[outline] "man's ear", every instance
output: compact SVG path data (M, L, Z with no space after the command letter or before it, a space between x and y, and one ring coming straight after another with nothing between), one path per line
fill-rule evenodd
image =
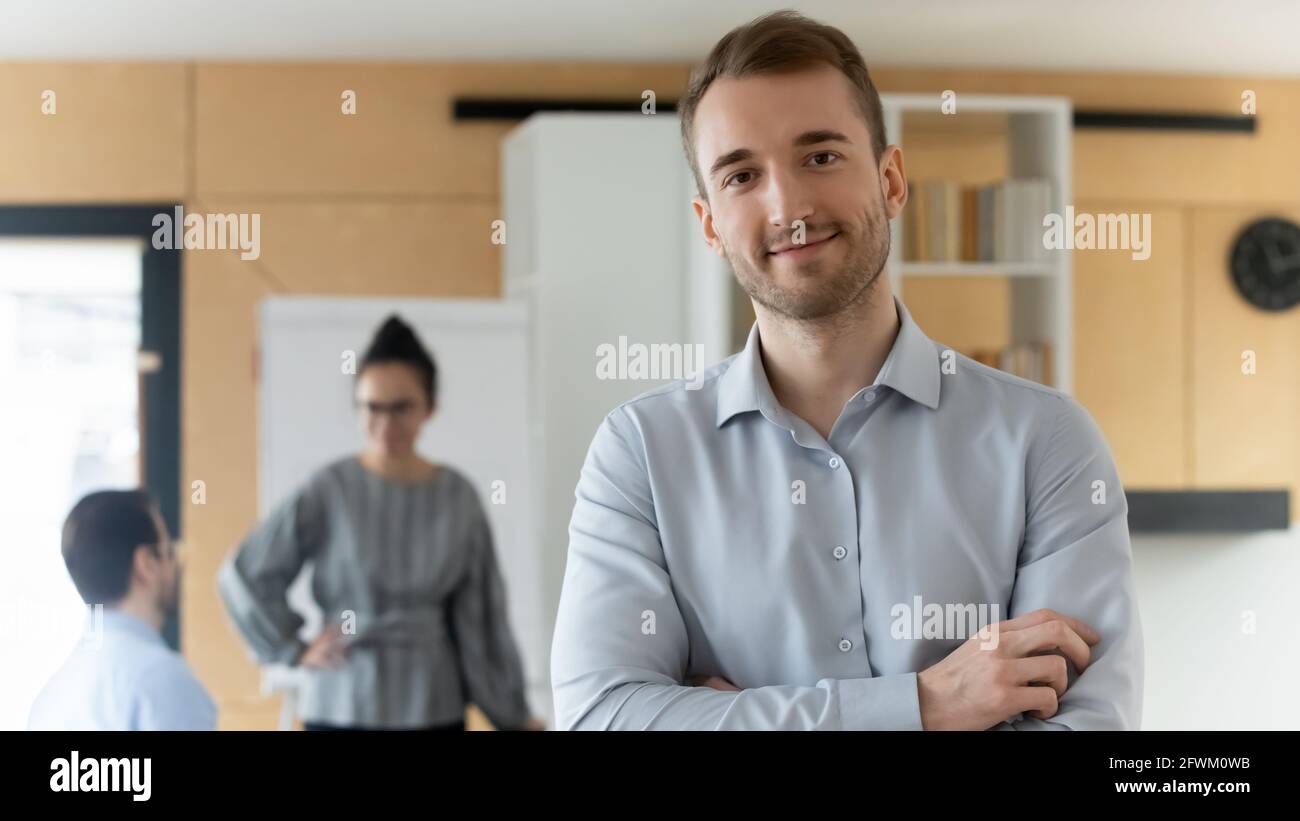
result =
M705 241L709 246L720 257L725 258L725 253L720 240L714 228L712 213L708 203L700 195L691 199L694 210L700 222Z
M162 559L154 554L153 548L147 545L138 545L133 554L132 571L132 577L146 580L157 574L157 565Z
M889 145L882 156L879 171L882 190L882 197L887 218L891 220L899 216L902 212L908 199L908 186L904 166L902 149L895 145Z

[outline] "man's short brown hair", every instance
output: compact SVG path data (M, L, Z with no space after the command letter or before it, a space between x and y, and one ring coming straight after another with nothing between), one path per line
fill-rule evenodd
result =
M701 197L707 199L706 187L700 171L693 141L693 122L697 107L711 84L720 77L740 77L759 74L776 74L804 69L820 63L835 67L849 79L862 114L870 130L873 153L877 162L883 154L886 146L881 102L862 55L852 41L837 28L817 22L789 9L770 13L734 29L718 41L703 64L692 72L686 94L678 103L683 143Z
M131 579L136 551L142 546L161 558L161 546L166 534L160 533L155 518L157 503L147 491L136 489L98 491L85 496L71 510L65 521L62 532L62 556L74 585L87 605L115 605L130 592Z

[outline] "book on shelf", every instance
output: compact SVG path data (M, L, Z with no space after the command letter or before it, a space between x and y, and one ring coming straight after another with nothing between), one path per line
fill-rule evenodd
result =
M1048 252L1043 246L1044 218L1052 209L1052 186L1049 178L1010 179L984 186L967 186L953 180L937 179L918 180L909 187L909 200L903 215L903 261L908 262L1000 262L1037 263L1046 262Z
M991 349L974 349L966 352L967 356L978 362L1014 375L1049 386L1052 384L1051 360L1051 344L1044 342L1014 343L1001 348Z

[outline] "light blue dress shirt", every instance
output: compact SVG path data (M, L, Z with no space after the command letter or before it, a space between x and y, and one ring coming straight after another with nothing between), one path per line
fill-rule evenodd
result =
M1082 619L1102 635L1082 676L1070 669L1070 685L1052 719L1012 716L997 729L1135 729L1141 724L1143 643L1132 575L1126 501L1112 457L1096 424L1078 402L1056 390L992 369L930 341L896 298L901 327L879 375L846 403L827 439L776 401L763 368L757 322L743 351L705 372L695 390L682 380L648 392L610 411L594 435L576 490L567 563L552 650L552 685L559 729L922 729L916 674L939 662L976 632L947 613L985 614L980 626L1046 607ZM722 675L742 692L684 685L696 675Z
M104 608L101 634L89 630L57 673L47 683L32 706L27 727L32 730L215 730L217 711L209 695L180 655L168 648L158 631L133 615Z

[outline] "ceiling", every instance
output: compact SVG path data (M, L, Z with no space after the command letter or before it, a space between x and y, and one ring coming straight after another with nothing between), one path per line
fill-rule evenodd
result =
M221 0L0 0L0 60L475 60L540 59L697 61L728 28L783 4L740 0L461 0ZM818 0L796 4L806 14L846 30L874 65L1155 71L1201 74L1300 75L1300 3L1293 0L980 0Z

